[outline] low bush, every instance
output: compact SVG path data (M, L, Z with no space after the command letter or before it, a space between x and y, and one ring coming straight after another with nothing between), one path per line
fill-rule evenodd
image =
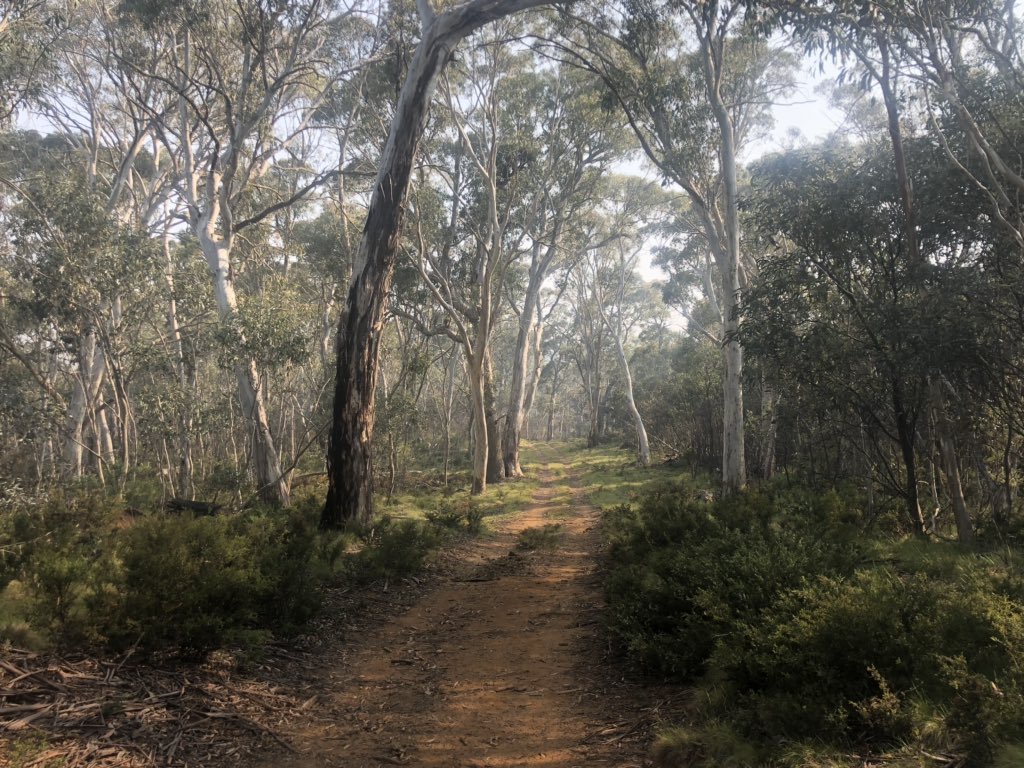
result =
M313 496L299 498L289 511L259 508L210 517L140 511L90 488L37 497L5 491L0 504L0 640L35 647L97 647L200 658L215 648L230 647L252 651L269 638L298 632L318 610L324 586L403 578L424 567L434 549L451 535L446 518L431 522L383 519L362 534L317 531L320 501ZM458 529L471 530L480 526L475 504L467 503L456 509Z
M685 487L653 493L636 508L618 507L605 514L608 545L607 591L611 626L634 661L646 669L699 683L697 720L691 729L673 731L660 742L663 755L685 755L692 765L775 764L782 766L841 764L808 761L808 743L824 751L925 749L961 753L969 766L1002 765L1024 739L1024 578L1014 558L967 551L954 545L918 540L888 540L859 529L860 515L837 494L794 490L742 494L716 504L699 501ZM757 745L758 762L752 762L749 744Z
M850 573L863 554L844 529L842 536L825 536L822 523L814 522L818 507L779 510L784 502L751 497L716 505L696 499L686 488L661 490L646 498L638 507L620 506L605 514L609 568L606 583L612 626L635 661L647 669L691 679L702 674L720 636L753 619L781 594L800 585L805 578L823 573Z
M114 646L136 644L144 650L170 649L195 658L224 645L252 646L273 634L287 634L302 626L318 609L320 593L317 536L313 522L297 511L289 515L267 511L235 516L184 518L160 515L142 519L125 531L118 548L122 571L122 605L107 634Z
M411 519L395 519L384 517L363 534L363 547L353 557L353 575L358 581L367 582L405 577L423 569L430 556L445 539L442 527Z
M427 510L424 514L425 519L433 525L454 531L463 530L472 534L479 533L482 527L484 512L477 500L473 498L456 500L451 498L443 498L435 509Z

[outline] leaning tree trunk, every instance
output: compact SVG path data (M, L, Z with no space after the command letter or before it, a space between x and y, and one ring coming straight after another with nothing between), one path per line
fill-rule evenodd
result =
M550 0L472 0L435 15L428 0L417 0L423 30L399 98L379 168L355 262L363 266L352 283L339 324L335 390L332 423L328 447L328 493L321 519L321 527L341 527L350 521L366 522L373 513L371 441L374 423L374 401L380 340L388 292L393 278L401 226L414 157L423 134L431 99L438 79L458 42L489 22L528 8L550 4Z
M635 428L637 440L637 466L646 467L650 464L650 451L648 437L643 421L635 402L631 372L620 335L615 333L616 348L620 365L625 379L627 403Z

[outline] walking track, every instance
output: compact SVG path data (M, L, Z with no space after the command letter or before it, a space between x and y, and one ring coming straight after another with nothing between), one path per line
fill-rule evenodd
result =
M601 591L595 565L600 542L597 511L580 502L577 491L570 503L558 502L551 471L542 465L541 486L528 510L500 523L496 534L475 540L458 553L457 565L402 612L379 621L321 656L324 666L308 676L317 682L304 717L283 724L277 732L294 750L260 754L260 768L373 768L400 765L441 768L614 766L624 768L646 766L652 728L675 697L661 689L624 682L610 654L601 621ZM552 524L561 525L556 545L528 552L515 549L519 532Z

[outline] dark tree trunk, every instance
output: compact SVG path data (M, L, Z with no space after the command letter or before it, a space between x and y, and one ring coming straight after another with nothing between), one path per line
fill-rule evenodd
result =
M403 88L377 178L357 256L363 266L353 280L339 324L333 416L327 454L328 492L320 522L321 528L339 528L351 524L367 524L373 513L371 440L374 424L374 405L379 347L387 299L393 276L406 195L414 157L423 132L433 91L458 37L449 40L432 34L436 20L421 40Z
M900 386L894 385L893 400L896 418L897 434L905 471L905 490L904 495L908 516L915 533L922 536L925 532L925 522L921 508L917 480L917 474L915 445L916 427L906 412Z
M381 161L355 263L362 266L352 282L339 323L333 415L328 447L328 492L320 523L325 529L368 522L373 514L371 441L374 427L374 405L380 338L388 295L394 272L405 201L415 155L424 130L431 99L438 79L458 42L487 23L529 8L551 4L550 0L471 0L436 15L426 0L416 3L421 16L422 34L401 92Z

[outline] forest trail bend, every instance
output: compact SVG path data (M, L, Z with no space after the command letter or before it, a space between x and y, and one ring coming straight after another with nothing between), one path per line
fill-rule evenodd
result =
M390 618L335 649L339 657L311 676L321 682L307 717L281 726L277 731L296 751L262 755L260 768L380 768L399 764L427 768L483 768L600 766L643 767L650 729L659 716L660 692L621 680L611 665L601 626L601 593L595 558L600 544L597 511L581 502L578 490L566 501L563 486L556 486L548 469L542 467L542 484L528 509L498 524L496 533L469 543L453 572L400 615ZM541 536L552 544L531 552L515 548L522 531L558 525Z

